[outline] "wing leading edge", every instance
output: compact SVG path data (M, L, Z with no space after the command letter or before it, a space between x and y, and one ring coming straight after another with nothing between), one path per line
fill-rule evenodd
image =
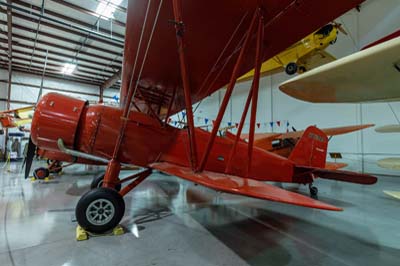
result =
M242 178L234 176L205 171L200 173L194 173L191 169L168 163L155 163L149 166L151 167L165 173L173 175L216 190L233 194L237 194L255 198L278 202L295 205L312 208L334 211L342 211L342 209L329 204L324 203L299 194L281 189L272 185L251 179Z

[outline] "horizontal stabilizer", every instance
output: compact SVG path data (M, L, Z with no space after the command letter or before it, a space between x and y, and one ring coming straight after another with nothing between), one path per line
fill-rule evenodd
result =
M343 209L310 198L305 196L276 187L272 185L251 179L243 178L235 176L229 175L206 171L199 173L195 173L189 168L176 165L169 163L154 163L149 166L153 168L165 173L176 176L213 189L233 194L237 194L255 198L278 202L295 205L312 208L335 211L340 211Z
M325 179L328 179L340 181L367 185L371 185L376 183L377 182L377 178L373 176L366 174L357 173L348 171L336 170L332 170L316 168L308 167L296 167L296 170L303 173L308 172L313 174L317 177Z

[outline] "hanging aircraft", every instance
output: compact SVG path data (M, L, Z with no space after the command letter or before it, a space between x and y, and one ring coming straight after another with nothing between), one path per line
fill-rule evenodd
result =
M390 158L385 158L378 160L377 164L382 168L394 170L400 170L400 158L398 157L388 157ZM399 123L394 125L388 125L375 128L376 133L400 133L400 127Z
M100 233L114 228L121 220L125 211L124 196L149 176L153 169L191 181L219 191L312 208L337 211L341 208L292 192L287 191L264 182L269 181L310 184L310 190L316 177L362 184L373 184L378 180L373 176L346 171L324 169L328 139L324 133L315 127L310 127L306 130L289 157L285 158L253 146L261 63L320 27L363 2L359 0L335 1L306 0L302 1L293 0L275 1L270 0L232 1L225 0L181 1L151 1L137 0L128 2L125 46L122 79L121 98L122 109L97 104L90 105L85 101L54 93L43 96L37 105L32 123L31 143L47 150L70 152L78 157L107 162L107 168L102 187L93 189L82 196L76 207L76 218L81 227L91 232ZM254 77L235 140L216 136L233 91L237 79L252 68L256 69ZM229 83L211 133L194 127L192 105L226 85ZM181 129L170 126L167 122L171 115L185 109L188 127ZM119 175L122 163L143 167L143 171L120 180ZM240 135L251 102L252 103L249 142L240 141ZM130 181L117 193L115 186ZM59 124L55 128L54 120Z
M323 66L285 82L280 85L280 90L288 95L300 100L318 103L349 103L364 102L397 101L400 99L400 92L399 88L400 80L400 29L366 46L359 52ZM400 170L400 158L385 158L376 162L380 167L393 170ZM380 133L390 133L399 132L400 125L388 125L375 129ZM400 192L385 193L389 195L399 195ZM373 75L371 75L371 66L373 66Z
M302 131L296 131L284 133L256 133L254 136L254 146L277 154L284 157L289 157L298 142L303 135L305 131L301 130ZM321 131L329 137L329 140L334 136L345 134L364 129L374 126L374 124L366 124L364 125L360 125L340 127L330 128L321 129ZM326 169L335 170L343 168L348 165L344 163L330 162L326 162L325 167ZM247 141L248 141L249 135L247 134L242 134L241 137Z
M348 103L365 102L388 101L396 101L400 99L400 91L399 87L400 81L400 30L390 35L385 37L366 47L361 51L317 68L287 81L280 85L280 90L292 97L305 101L316 103ZM371 76L371 68L375 69Z
M34 106L30 106L26 107L4 111L0 111L0 123L2 128L15 128L15 127L19 128L23 131L25 131L24 129L24 125L31 123L31 122L33 115L34 110Z
M261 67L261 75L264 76L278 73L284 71L289 75L294 75L296 72L300 74L322 65L336 60L336 58L329 53L325 51L327 47L336 43L339 31L346 35L348 34L339 23L329 23L296 43L277 55L263 63ZM250 80L254 75L254 70L251 71L240 77L237 81L243 81Z

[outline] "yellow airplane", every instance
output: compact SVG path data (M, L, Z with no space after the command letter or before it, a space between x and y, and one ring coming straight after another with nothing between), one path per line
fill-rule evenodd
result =
M336 60L334 57L325 51L328 46L336 42L339 31L346 35L348 35L339 23L330 23L309 35L300 41L289 47L289 48L263 63L261 69L261 76L269 75L284 71L289 75L292 75L296 73L301 73L319 66ZM254 69L238 79L238 81L243 81L251 79L254 74Z
M0 111L0 123L1 127L0 128L7 128L20 127L26 124L32 123L31 122L32 118L34 109L34 106L30 106L26 107L20 108L17 109L4 111Z

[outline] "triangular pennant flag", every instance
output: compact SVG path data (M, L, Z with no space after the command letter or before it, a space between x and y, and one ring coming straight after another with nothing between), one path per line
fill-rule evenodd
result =
M208 118L205 118L204 121L206 125L208 124L209 120Z
M260 125L262 124L258 123L257 124L257 128L260 128Z
M167 123L171 123L172 119L170 118L169 117Z
M229 122L227 123L229 128L230 127L232 126L232 122Z
M288 128L290 124L288 120L286 125Z
M239 124L240 123L235 123L235 127L238 128Z
M269 123L272 129L274 122L272 121Z
M174 125L176 126L178 122L176 121L174 121Z
M182 115L184 119L186 115L186 112L182 111Z
M277 124L280 128L281 121L276 121Z

